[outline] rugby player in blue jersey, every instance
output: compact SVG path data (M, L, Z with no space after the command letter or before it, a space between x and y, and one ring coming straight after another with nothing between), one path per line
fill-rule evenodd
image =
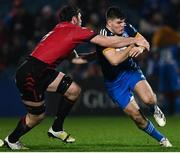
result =
M165 147L171 147L172 145L166 137L157 130L154 126L151 121L146 118L141 111L133 95L134 91L138 95L143 102L150 107L153 112L155 119L159 126L163 126L167 123L164 115L160 109L157 105L157 99L155 94L151 88L145 77L142 72L137 62L133 59L137 57L141 54L147 49L149 49L149 46L146 48L140 46L130 45L131 46L120 48L105 48L97 45L96 51L99 62L101 66L104 77L105 86L107 91L109 95L113 101L115 103L134 121L138 128L148 134L159 142L159 144ZM126 37L141 37L145 39L131 24L126 23L124 15L118 7L112 7L107 10L106 17L106 27L100 30L100 34L106 36L112 36L116 35ZM88 56L84 56L84 60L88 58ZM75 62L78 63L78 60Z

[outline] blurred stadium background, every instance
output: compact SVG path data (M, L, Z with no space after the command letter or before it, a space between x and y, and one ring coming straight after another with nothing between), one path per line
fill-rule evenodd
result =
M33 49L34 47L46 33L52 29L54 25L58 22L56 17L59 9L63 4L71 3L80 7L83 12L83 25L91 28L97 31L102 27L105 22L105 12L108 7L112 5L116 5L123 9L129 22L135 26L147 39L151 45L151 51L144 58L139 61L143 71L152 86L153 90L157 93L159 106L162 108L166 115L179 116L180 114L180 30L180 13L179 9L180 5L180 0L93 0L0 0L0 119L0 135L1 133L1 129L8 119L3 119L3 117L16 117L25 113L25 109L21 103L19 95L14 82L13 77L17 67ZM74 65L67 61L63 62L58 68L60 70L70 75L77 82L82 86L83 91L81 97L71 113L72 116L81 116L87 115L96 116L101 115L123 116L123 114L111 101L105 91L103 85L103 81L101 71L96 60L88 64L82 65ZM59 95L51 93L46 93L47 115L51 116L55 114L57 104L61 97ZM81 45L76 49L80 52L89 52L95 50L95 46L88 44ZM148 109L139 101L140 106L145 110Z

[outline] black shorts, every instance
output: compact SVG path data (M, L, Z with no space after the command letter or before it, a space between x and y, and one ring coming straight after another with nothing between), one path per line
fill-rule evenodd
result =
M19 90L21 94L22 99L25 100L29 101L38 102L42 101L44 98L44 93L49 85L50 84L54 81L57 76L58 76L59 72L58 72L53 68L47 64L31 56L18 68L18 69L16 73L16 83Z

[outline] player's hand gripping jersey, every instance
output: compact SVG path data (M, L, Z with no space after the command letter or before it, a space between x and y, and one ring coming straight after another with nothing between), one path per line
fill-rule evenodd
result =
M67 57L73 50L77 45L85 41L87 41L94 37L96 34L91 30L87 28L82 27L72 24L68 22L63 22L59 24L51 31L45 36L44 37L34 50L31 55L36 58L40 60L45 63L50 64L60 61Z

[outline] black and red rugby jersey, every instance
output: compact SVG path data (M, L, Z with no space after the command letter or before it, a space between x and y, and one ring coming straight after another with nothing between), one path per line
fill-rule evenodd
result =
M48 64L52 64L57 62L60 60L62 60L71 54L74 48L79 44L85 41L87 41L94 37L96 34L91 30L87 28L78 26L79 25L75 25L69 22L63 22L58 24L57 24L55 28L46 35L43 38L36 47L33 51L31 55L32 56L38 59L43 62Z

